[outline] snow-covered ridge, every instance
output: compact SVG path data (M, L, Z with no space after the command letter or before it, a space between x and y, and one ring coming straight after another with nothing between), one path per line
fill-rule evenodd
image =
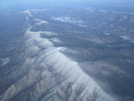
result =
M87 27L81 19L74 19L70 17L52 17L52 19L62 22L66 22L71 23L77 25L81 27Z
M53 35L57 35L55 34L51 34L54 32L49 32L49 33L41 31L38 32L30 31L30 27L25 34L25 38L23 40L25 39L25 51L22 56L22 58L26 60L25 61L22 68L24 67L30 71L22 78L16 82L6 91L2 100L0 101L6 101L11 99L19 93L26 90L30 87L34 88L33 89L29 91L29 101L38 101L36 100L45 101L43 100L47 101L48 97L51 101L52 99L53 98L49 96L53 96L54 101L58 100L59 101L67 101L67 99L70 101L75 101L73 100L77 99L77 101L83 100L81 101L89 101L95 99L97 100L95 101L116 101L114 98L109 95L104 91L102 89L93 79L84 72L82 71L77 62L74 61L60 52L65 48L63 47L55 47L53 43L48 39L46 38L42 38L39 33L45 33Z
M18 58L24 60L22 64L22 66L18 66L19 69L15 71L11 74L11 77L15 77L17 76L21 78L15 81L6 91L1 97L1 101L10 101L18 98L22 98L23 92L25 96L23 96L22 101L94 101L116 101L116 99L110 95L105 92L97 83L97 82L84 72L80 67L76 61L69 57L64 54L65 47L55 47L55 43L58 42L62 42L57 37L58 33L56 33L49 31L31 31L32 25L26 32L22 41L24 45L20 48L24 48L24 50L20 55ZM43 34L47 36L52 36L55 38L42 38L41 35ZM32 16L31 13L26 12L28 13L28 14ZM27 19L28 21L28 16Z

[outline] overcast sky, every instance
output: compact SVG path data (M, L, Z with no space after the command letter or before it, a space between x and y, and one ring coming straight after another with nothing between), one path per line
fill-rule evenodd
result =
M90 1L98 3L99 2L104 2L102 3L109 2L119 3L123 3L126 2L124 3L134 2L134 0L0 0L0 4L3 5L16 4L20 3L18 4L23 3L30 3L28 2L32 3L41 2L45 1L43 2L48 2L48 1L53 3L54 2L92 2Z

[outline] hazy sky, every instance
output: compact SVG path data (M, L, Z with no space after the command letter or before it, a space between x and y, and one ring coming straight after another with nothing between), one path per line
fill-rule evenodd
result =
M45 1L43 2L90 2L90 1L98 3L96 2L104 2L102 3L109 2L119 3L123 3L126 2L124 3L134 2L134 0L1 0L0 3L2 5L16 4L21 3L30 3L28 2L32 3Z

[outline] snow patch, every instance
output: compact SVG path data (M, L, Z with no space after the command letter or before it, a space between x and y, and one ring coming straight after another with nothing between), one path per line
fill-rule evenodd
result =
M88 26L84 24L83 20L79 19L77 19L77 20L70 17L52 17L52 19L63 22L66 22L71 23L77 25L81 27L86 27Z
M60 39L56 38L52 38L48 40L52 41L50 42L57 43L62 43Z
M48 22L40 19L34 19L34 21L37 21L36 25L47 24L48 24Z

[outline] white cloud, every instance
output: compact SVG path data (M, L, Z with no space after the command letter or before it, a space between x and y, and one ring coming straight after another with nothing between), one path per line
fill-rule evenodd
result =
M38 21L37 25L45 24L49 24L48 23L47 21L43 21L43 20L39 22Z
M8 64L10 60L10 58L8 56L7 58L3 58L2 61L3 62L2 66L4 66Z
M36 21L40 22L42 20L38 19L34 19L34 21Z
M45 9L34 9L30 10L30 11L35 13L43 11L49 11Z
M25 14L31 15L31 12L28 10L21 12Z
M124 40L131 40L129 36L127 36L123 35L125 36L119 36Z

